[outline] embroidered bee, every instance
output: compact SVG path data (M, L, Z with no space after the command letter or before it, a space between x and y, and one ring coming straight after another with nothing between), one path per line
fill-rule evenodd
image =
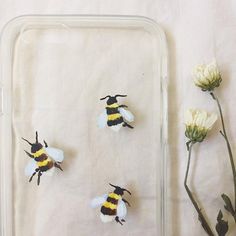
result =
M116 189L112 192L99 197L94 198L91 203L91 206L94 208L100 206L101 206L101 213L100 215L101 221L105 223L110 222L114 220L118 223L122 225L124 221L125 223L125 217L127 213L126 203L129 207L130 206L129 202L123 198L124 193L125 191L129 193L131 196L131 192L126 189L116 186L112 184L108 184L111 186L115 188Z
M111 96L109 95L105 97L100 99L101 100L109 99L106 102L106 107L102 114L99 117L98 122L98 126L103 129L106 125L110 128L115 131L119 131L122 126L127 127L132 129L133 127L126 122L133 122L134 120L134 115L128 110L124 108L129 108L125 105L119 105L117 99L117 97L125 97L128 95L119 95Z
M25 174L26 176L30 176L29 182L31 182L34 176L38 173L38 177L37 182L38 186L40 183L40 176L41 178L43 172L49 172L54 166L62 171L63 171L60 165L60 164L64 159L64 154L62 150L56 148L50 147L48 147L48 145L44 139L44 143L45 147L40 143L38 141L38 134L36 130L36 141L35 143L31 143L27 140L23 138L22 139L28 143L31 147L31 153L30 153L25 150L24 150L27 155L31 158L32 158L26 166L25 169Z

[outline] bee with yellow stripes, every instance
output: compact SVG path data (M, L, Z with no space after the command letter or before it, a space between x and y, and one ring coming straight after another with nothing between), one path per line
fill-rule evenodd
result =
M125 105L120 105L118 104L117 97L125 97L128 95L119 95L111 96L109 95L105 97L100 99L101 100L109 99L106 102L106 107L102 114L99 117L98 122L98 126L103 129L106 125L110 128L115 131L119 131L122 126L124 127L133 128L132 126L127 123L128 122L134 122L134 118L133 114L129 111L130 110L124 109L128 107Z
M124 193L125 191L129 193L131 196L131 192L126 189L110 184L111 186L115 188L116 189L112 192L99 197L94 198L91 203L91 206L94 208L100 206L101 206L101 212L100 216L101 220L105 223L110 222L114 220L122 225L124 221L125 223L125 217L127 213L126 203L129 207L130 206L129 202L123 198Z
M29 182L31 182L34 176L38 173L38 178L37 183L39 186L40 182L40 176L41 178L43 172L49 172L50 169L51 171L54 166L62 171L63 171L60 165L60 164L64 159L64 154L62 150L56 148L48 147L48 146L45 140L44 143L45 147L40 143L38 141L38 134L36 130L36 141L35 143L31 143L27 140L23 138L22 139L28 143L31 147L31 153L30 153L25 150L25 153L31 158L32 158L27 165L25 169L25 174L26 176L30 176Z

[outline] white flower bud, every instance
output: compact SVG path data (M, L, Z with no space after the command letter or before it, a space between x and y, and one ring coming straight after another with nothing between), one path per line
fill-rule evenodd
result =
M216 121L217 119L217 115L213 113L212 114L208 114L206 111L200 110L196 110L190 109L186 111L185 116L185 121L186 129L185 134L187 138L189 138L190 141L197 142L202 142L206 136L208 131L210 130Z
M222 80L220 72L215 61L212 62L212 63L205 65L206 64L200 65L199 65L194 69L193 73L194 81L195 85L199 87L204 91L211 91L215 89L213 88L219 87L220 84Z

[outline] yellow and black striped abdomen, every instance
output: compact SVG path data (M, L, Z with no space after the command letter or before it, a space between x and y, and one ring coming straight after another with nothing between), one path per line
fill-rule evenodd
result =
M107 198L107 199L103 204L101 208L101 213L105 215L111 216L115 216L117 211L118 202L121 198L121 196L114 193L110 193Z
M107 121L107 125L109 126L113 126L118 125L123 123L123 118L120 113L118 109L119 107L120 106L116 103L112 103L114 104L108 105L106 106L107 118L108 116Z
M38 168L43 172L48 170L52 168L53 167L53 163L51 159L48 156L43 148L41 148L41 149L34 153L33 152L34 159L37 163Z

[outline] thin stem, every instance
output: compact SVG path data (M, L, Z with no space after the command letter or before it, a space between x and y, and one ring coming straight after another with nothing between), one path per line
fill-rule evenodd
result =
M206 233L210 236L214 236L214 234L207 222L207 221L201 211L201 210L198 205L192 194L192 193L189 188L187 184L188 175L189 173L189 169L190 165L191 157L192 148L194 144L192 141L189 145L188 156L188 160L186 172L184 181L184 185L188 195L192 203L198 214L199 219Z
M222 126L223 131L220 132L224 138L226 142L227 147L229 156L232 169L234 184L234 211L236 211L236 172L234 160L232 151L230 143L228 138L227 135L226 131L225 126L223 115L222 109L220 104L219 100L213 92L210 93L213 98L216 102L219 110ZM236 221L235 215L234 217L235 221Z

